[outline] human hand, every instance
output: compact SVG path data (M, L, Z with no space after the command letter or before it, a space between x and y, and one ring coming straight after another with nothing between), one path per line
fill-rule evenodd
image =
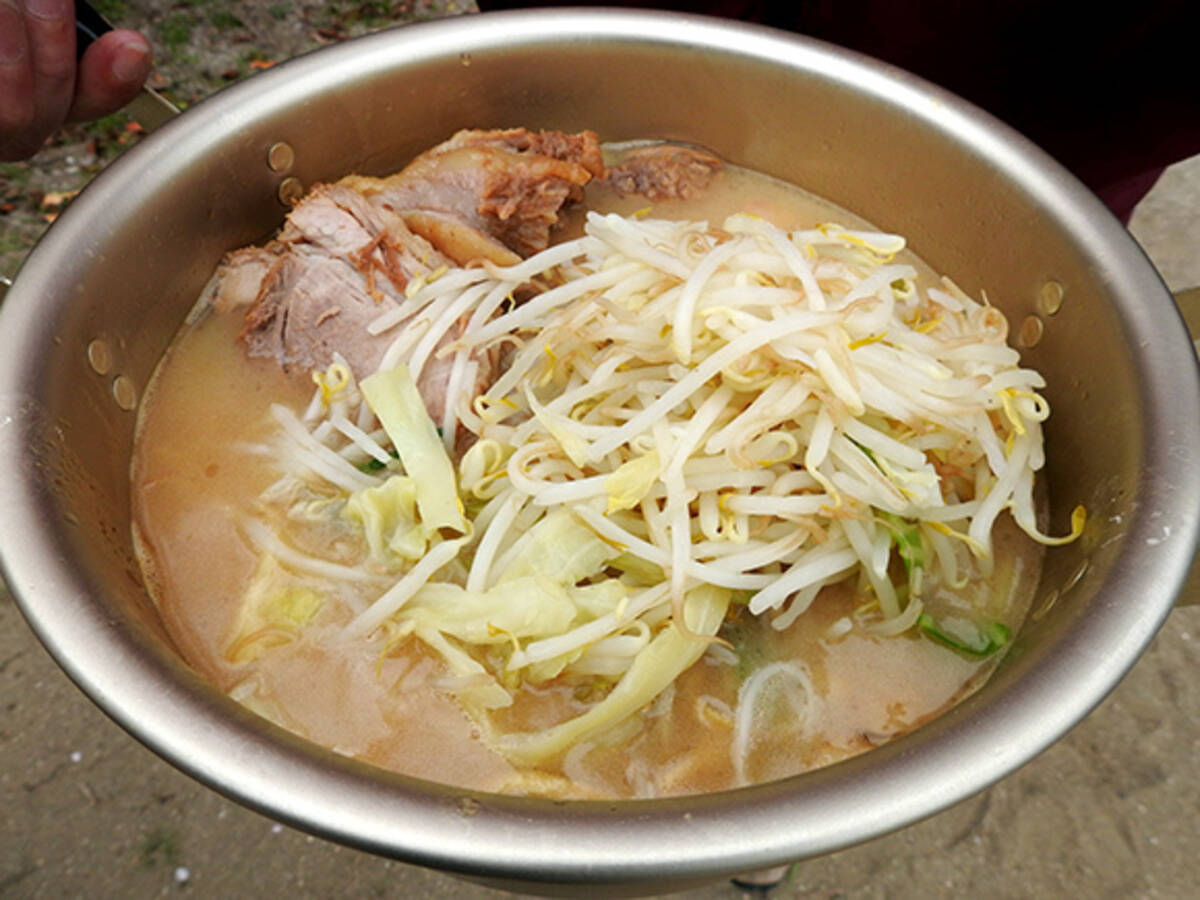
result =
M119 109L135 96L151 69L151 51L146 39L136 32L123 29L106 33L90 46L77 64L76 55L74 6L72 0L0 0L0 160L9 161L33 156L48 137L65 122L94 119Z

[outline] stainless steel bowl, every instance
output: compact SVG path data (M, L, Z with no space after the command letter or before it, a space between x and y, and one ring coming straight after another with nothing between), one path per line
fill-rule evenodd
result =
M283 64L198 105L129 152L83 193L30 256L0 314L0 551L6 578L31 624L65 670L110 716L167 759L223 793L305 830L364 849L502 885L545 891L645 891L670 889L831 851L926 817L1005 776L1061 736L1106 695L1142 652L1171 608L1195 552L1200 491L1200 393L1195 355L1168 293L1129 235L1080 184L1020 136L945 92L879 63L801 38L697 18L629 12L542 12L461 18L381 33ZM279 194L351 171L383 174L462 127L514 126L596 129L607 140L657 136L702 144L733 161L795 182L908 237L918 253L973 294L984 288L1028 339L1027 359L1049 380L1048 482L1054 528L1063 531L1072 506L1083 501L1091 517L1084 540L1050 552L1030 622L987 687L945 716L884 748L818 772L738 791L649 802L554 802L487 795L401 777L335 755L275 728L211 689L178 658L143 587L130 541L128 469L137 395L222 252L268 235L284 216Z

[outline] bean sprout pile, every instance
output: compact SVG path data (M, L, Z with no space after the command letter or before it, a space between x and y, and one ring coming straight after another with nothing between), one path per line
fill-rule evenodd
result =
M988 576L993 558L993 526L1006 509L1024 532L1044 544L1070 540L1084 527L1081 507L1066 539L1045 536L1036 522L1033 475L1043 466L1044 381L1008 345L1005 315L947 281L923 288L915 266L895 259L906 246L900 236L827 226L790 232L745 213L711 225L589 213L584 235L506 268L491 265L435 271L410 283L406 303L371 324L373 334L396 334L376 373L357 382L342 360L313 375L319 387L303 414L275 406L285 477L262 498L297 516L335 516L364 535L366 563L352 566L286 541L260 520L247 522L246 535L280 564L334 584L354 584L341 639L374 642L382 653L415 636L444 658L457 696L485 724L487 711L508 705L518 685L563 677L608 679L612 691L590 711L538 735L483 733L502 754L525 761L544 759L645 706L714 641L726 612L738 605L786 630L833 583L856 577L865 600L855 613L859 625L879 635L899 635L919 625L928 595ZM434 423L415 388L427 366L449 366L446 412ZM505 360L499 375L480 395L471 390L486 353Z

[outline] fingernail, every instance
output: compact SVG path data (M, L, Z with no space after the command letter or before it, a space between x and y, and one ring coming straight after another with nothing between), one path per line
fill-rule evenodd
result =
M143 39L131 38L116 51L112 59L111 70L114 76L122 82L141 82L145 77L150 61L150 48Z
M25 11L29 14L43 20L66 19L72 15L71 5L65 0L24 0Z
M11 63L22 59L26 54L26 41L22 19L14 6L4 0L0 0L0 63Z

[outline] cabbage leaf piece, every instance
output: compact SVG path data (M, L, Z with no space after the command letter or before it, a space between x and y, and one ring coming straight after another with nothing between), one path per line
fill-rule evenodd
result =
M690 637L677 627L669 626L658 634L638 655L629 669L606 698L584 713L543 731L503 734L491 737L491 746L511 761L520 764L536 764L553 757L591 735L620 723L652 700L701 657L709 643L701 638L714 636L723 621L731 596L730 590L709 585L700 585L687 593L684 604L685 624L699 637Z
M632 509L641 502L660 477L665 466L657 450L652 450L647 453L624 462L606 478L604 484L608 499L607 513L618 511Z
M301 628L311 622L320 611L324 603L323 597L317 591L297 583L271 554L265 552L260 558L256 570L244 595L232 638L224 654L230 662L243 663L255 660L272 647L287 643L296 638Z
M485 710L510 706L513 701L511 694L495 680L485 667L459 646L447 639L437 628L417 628L414 633L422 641L441 655L457 682L453 689L461 702L470 709Z
M471 591L450 583L427 583L394 618L401 631L409 630L441 656L457 682L450 687L468 709L490 709L511 705L512 697L493 675L461 645L503 647L508 645L516 647L519 640L549 637L569 631L582 609L597 602L591 586L567 587L541 574L517 577L484 591ZM580 654L576 653L548 661L535 672L526 672L531 681L552 678Z
M529 575L542 575L565 585L573 585L600 572L609 561L617 557L622 552L597 536L592 529L577 519L564 507L550 512L538 522L529 533L529 539L496 580L500 583Z
M414 620L418 631L433 629L470 644L491 645L511 643L513 639L546 637L568 630L577 613L577 608L566 588L552 579L536 574L501 583L486 591L470 591L451 583L431 583L424 586L398 615L399 621Z
M617 616L617 611L629 598L628 588L617 579L606 579L595 584L583 585L566 589L578 612L572 631L556 636L550 636L549 641L564 641L604 616ZM529 683L540 684L555 678L584 655L591 645L585 641L577 641L553 656L514 667L511 655L507 667L507 671L519 671L522 678Z
M406 474L415 481L416 489L416 502L422 524L429 534L444 527L460 534L467 533L468 527L458 495L455 470L443 443L418 391L407 364L393 369L377 372L360 382L359 388L371 410L379 420L395 449Z
M489 709L510 705L513 699L504 686L473 653L471 648L485 648L490 658L509 656L525 642L559 637L584 624L613 613L628 596L628 588L616 579L604 579L595 584L579 584L601 573L619 552L563 508L549 513L531 529L520 548L490 588L475 591L450 582L426 582L390 617L397 634L414 634L442 657L455 681L449 687L468 709ZM507 672L505 684L520 678L538 684L557 676L586 650L585 645L567 647L563 652ZM386 501L381 487L358 492L363 501ZM368 504L361 512L382 522L388 516ZM394 502L404 505L407 487L396 486ZM405 476L392 476L401 486L413 481Z
M384 567L391 568L402 560L414 562L426 552L429 534L417 520L417 485L414 479L400 475L391 475L380 485L359 490L349 496L342 511L343 517L360 525L367 543L370 559Z

